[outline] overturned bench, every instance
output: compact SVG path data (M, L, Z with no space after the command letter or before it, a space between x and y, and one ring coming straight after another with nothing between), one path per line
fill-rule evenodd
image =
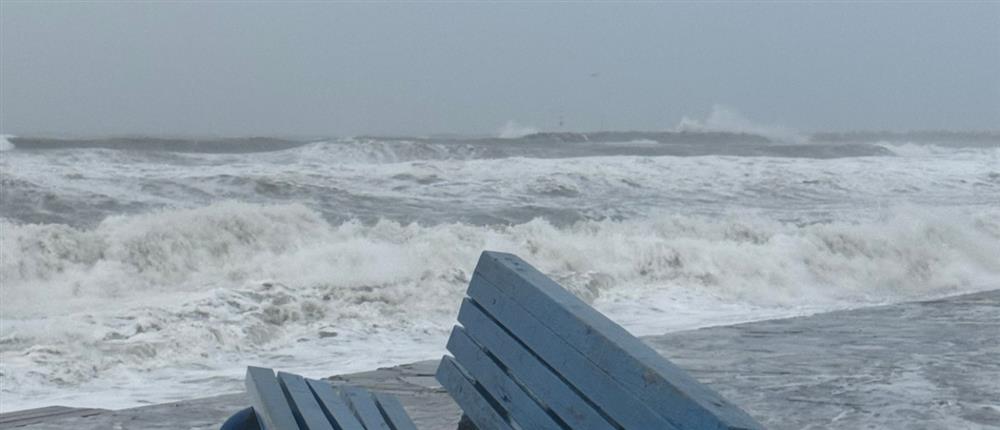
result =
M458 320L461 325L454 328L447 347L454 357L444 356L436 377L463 410L465 419L481 429L757 429L764 428L747 414L658 354L638 339L514 255L494 252L483 252L460 310Z

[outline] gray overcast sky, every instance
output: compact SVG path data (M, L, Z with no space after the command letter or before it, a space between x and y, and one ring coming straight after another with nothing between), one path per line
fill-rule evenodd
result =
M493 133L509 120L543 129L555 129L561 116L567 129L668 129L684 116L702 117L716 104L731 106L757 122L807 130L878 129L997 129L1000 124L1000 3L932 4L689 4L556 3L542 4L363 4L235 2L221 3L22 3L1 1L0 131L13 134L336 135L367 133Z

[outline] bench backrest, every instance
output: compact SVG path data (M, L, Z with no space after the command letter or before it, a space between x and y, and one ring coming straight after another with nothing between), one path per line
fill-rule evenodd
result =
M438 371L438 379L478 428L515 429L759 429L764 428L747 414L658 354L644 343L514 255L487 251L482 254L461 307L458 320L461 325L454 328L447 348L455 357L444 357Z

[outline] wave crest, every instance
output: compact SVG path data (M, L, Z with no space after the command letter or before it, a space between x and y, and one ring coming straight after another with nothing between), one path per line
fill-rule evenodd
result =
M611 276L619 284L676 282L714 286L746 300L772 302L771 293L781 290L800 295L813 293L885 296L885 290L933 289L971 284L977 277L966 273L972 266L1000 274L1000 263L988 256L1000 254L1000 237L996 210L956 215L944 209L903 208L878 220L849 220L800 226L750 215L723 217L680 215L621 221L587 221L559 227L541 219L513 226L477 226L458 223L429 226L392 222L330 224L317 212L302 205L266 205L226 202L195 209L166 210L140 215L110 217L91 230L56 224L15 224L4 221L3 272L8 298L36 293L41 282L60 293L81 296L155 289L237 287L252 279L273 279L292 285L319 283L339 285L382 284L419 279L428 268L441 271L470 266L481 248L496 248L526 255L558 276L595 271ZM324 275L301 271L306 266L317 267Z
M6 392L30 400L29 392L115 379L124 384L134 372L147 374L169 364L172 381L187 393L207 374L227 372L256 357L280 354L289 370L322 366L325 373L361 369L439 354L480 250L491 249L516 253L635 332L654 332L757 318L969 292L998 284L1000 273L1000 209L957 211L901 208L880 219L797 225L746 214L722 217L668 215L623 221L587 221L559 227L541 219L513 226L479 226L457 223L428 226L392 222L328 224L317 212L300 205L266 206L228 201L206 207L109 218L91 230L52 225L2 224L2 312L6 329L0 341Z

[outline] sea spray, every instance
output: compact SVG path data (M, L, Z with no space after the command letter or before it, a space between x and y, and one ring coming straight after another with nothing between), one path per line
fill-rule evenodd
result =
M498 137L504 139L515 139L524 137L533 134L538 133L538 129L520 124L512 120L505 123L500 129L497 134Z
M11 150L15 148L14 144L9 140L15 136L9 135L4 135L0 134L0 152Z
M782 126L761 124L750 120L734 108L720 104L712 105L711 110L704 119L695 119L684 115L673 129L680 132L691 132L695 133L706 132L720 132L743 133L763 136L776 142L804 143L808 141L807 136L792 129Z

